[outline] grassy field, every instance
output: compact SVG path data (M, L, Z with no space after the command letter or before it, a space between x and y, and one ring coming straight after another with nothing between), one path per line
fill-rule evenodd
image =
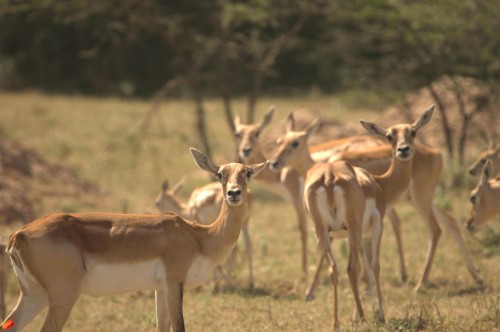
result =
M128 212L155 212L154 201L164 176L173 182L188 174L181 196L187 198L191 189L210 180L205 173L197 169L188 151L189 146L201 148L194 127L194 107L189 101L166 102L141 134L140 129L151 103L147 101L56 96L48 96L36 93L0 93L0 136L20 142L39 151L46 158L74 168L82 178L96 182L106 194L106 199L96 198L90 206L94 210L120 212L126 203ZM360 331L411 331L418 330L485 331L500 330L500 259L494 247L487 247L465 235L468 245L485 280L485 288L479 289L470 275L450 236L444 230L430 277L431 285L417 294L413 290L426 255L427 233L424 224L411 206L403 202L397 207L403 222L403 236L410 279L405 283L399 282L394 236L387 222L381 252L381 278L387 324L377 325L374 316L374 297L363 297L363 303L367 317L366 322L353 325L350 320L354 305L346 273L346 250L343 241L335 242L334 247L341 271L339 284L340 316L342 329ZM213 294L209 284L200 289L187 292L184 298L184 314L187 331L329 331L332 325L332 293L324 273L315 301L306 303L303 299L306 282L300 280L300 252L298 228L293 208L254 182L251 186L257 198L250 228L254 247L256 289L250 292L245 289L247 273L244 255L239 255L235 287L223 293ZM96 298L84 295L76 305L66 325L66 331L151 331L155 329L154 295L148 291L120 296ZM324 115L338 118L346 122L356 122L359 118L376 119L378 114L366 108L352 108L334 97L315 96L300 98L267 98L258 103L258 117L273 103L278 107L274 123L283 118L291 111L302 108L322 111ZM214 100L207 103L207 118L215 163L224 163L232 156L234 141L224 120L221 102ZM455 216L461 224L468 210L467 190L447 190L444 185L438 194L437 202ZM37 215L61 211L87 211L90 205L76 201L49 208L39 208ZM10 275L7 299L8 313L14 307L19 292L14 273ZM314 237L310 226L309 259L311 273L317 254ZM43 320L43 313L30 324L28 331L37 331ZM493 226L477 235L483 239L500 228ZM0 228L1 234L5 237L19 225ZM243 110L245 105L242 100L234 103L235 110Z

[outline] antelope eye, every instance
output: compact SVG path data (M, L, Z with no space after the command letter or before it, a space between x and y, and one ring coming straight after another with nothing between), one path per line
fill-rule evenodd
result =
M387 136L386 134L386 139L390 142L392 142L393 138L394 137L390 134L388 134Z
M411 130L410 134L412 138L413 136L413 138L416 137L416 132L417 134L416 130Z
M245 175L248 181L250 179L253 173L251 172L253 171L248 170Z
M474 205L476 201L476 196L475 195L471 195L469 199L470 199L470 202Z
M294 140L296 141L293 141L291 145L293 148L297 148L299 146L300 142L298 140Z
M482 159L480 160L481 164L484 164L486 161L486 159Z
M259 137L260 133L259 131L258 131L254 133L254 137L257 138Z
M235 133L234 131L234 135L236 138L240 138L241 134L241 133L236 131Z
M216 174L219 180L222 180L222 174L219 172Z

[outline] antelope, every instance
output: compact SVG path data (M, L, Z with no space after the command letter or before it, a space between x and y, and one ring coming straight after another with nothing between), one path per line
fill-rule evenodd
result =
M491 160L493 168L496 172L500 172L500 142L495 147L491 147L485 151L481 153L478 157L472 164L469 168L469 174L473 176L480 174L488 159Z
M288 117L286 134L278 139L278 149L276 157L271 161L271 168L279 170L286 165L295 168L305 179L304 199L306 210L314 225L316 236L323 256L327 258L334 299L334 328L339 329L337 302L337 292L338 272L329 239L329 232L333 232L333 237L348 237L350 247L348 270L349 279L356 305L354 318L365 318L359 297L358 282L360 275L359 257L362 253L367 264L362 244L362 234L371 232L373 253L368 273L376 288L378 311L377 316L380 321L384 322L384 317L379 277L379 259L380 241L383 227L382 222L386 209L394 204L405 192L410 182L413 151L413 140L419 130L429 122L434 111L433 107L427 111L412 125L399 124L385 129L373 123L361 120L361 124L369 132L385 138L391 143L393 155L390 167L383 176L373 176L364 169L352 166L347 162L341 160L328 163L314 163L308 148L307 140L314 129L314 125L309 127L304 131L294 131L293 113Z
M268 169L261 172L255 179L262 182L268 189L282 197L284 197L287 202L291 202L296 214L299 228L301 243L301 252L302 278L306 279L308 274L307 255L307 227L306 214L303 204L303 193L304 179L294 168L285 167L279 171L275 171ZM265 114L261 122L253 124L243 124L240 117L236 116L234 121L235 129L235 137L237 144L238 155L241 161L247 164L258 163L268 160L265 156L262 148L260 136L263 130L271 121L275 110L275 106L271 106ZM355 144L376 145L375 140L367 136L356 136L358 137L347 139L342 139L338 141L337 148L342 149L348 144ZM331 155L332 151L328 151L328 155Z
M451 216L434 204L434 197L443 167L443 158L441 152L437 149L414 143L415 153L413 158L412 179L409 186L408 195L411 203L416 209L427 226L429 235L428 248L424 267L416 284L415 291L419 291L428 282L430 271L441 233L440 223L445 226L452 236L467 266L469 272L478 285L483 285L483 280L466 246L457 221ZM330 161L342 159L347 161L353 165L367 169L371 174L382 175L389 167L392 153L390 145L364 147L347 145L341 151L335 151L336 145L335 140L318 146L314 146L310 148L314 161ZM400 270L404 282L407 275L404 260L402 244L400 233L400 221L394 209L389 209L388 214L395 232L399 252ZM329 149L334 152L327 159Z
M176 195L183 185L182 180L169 190L169 184L166 178L162 183L162 190L155 200L155 204L160 213L169 211L177 214L186 219L207 225L216 218L220 211L223 203L224 197L220 184L217 182L212 182L203 186L194 189L190 196L188 203L181 202ZM252 248L249 232L249 222L252 206L252 196L249 189L247 198L248 204L248 208L247 213L243 221L242 232L244 238L248 264L249 273L247 287L252 290L254 286L253 273ZM226 285L231 283L230 277L233 263L235 259L236 249L231 255L226 265L226 274L219 270L224 278L225 276Z
M196 287L205 280L212 269L229 255L237 242L247 208L247 181L268 166L266 162L248 166L234 162L217 167L202 153L191 147L191 152L197 165L202 169L218 177L223 188L224 198L220 214L211 225L201 225L184 219L173 213L155 214L82 213L69 214L61 213L41 217L12 234L8 246L8 251L21 288L17 305L7 318L15 322L12 331L20 331L45 307L49 307L42 331L61 331L76 301L82 292L96 297L142 290L155 290L157 331L185 331L182 307L184 290Z
M434 197L443 168L443 158L441 153L438 149L425 146L416 142L414 146L415 150L413 161L412 177L408 192L411 204L415 207L427 227L429 236L427 253L424 266L415 286L415 291L419 291L424 285L428 284L430 271L442 231L439 224L444 225L451 234L466 264L470 274L479 285L483 285L483 280L466 246L460 229L456 220L451 216L434 204ZM321 162L343 159L347 160L353 165L363 167L373 174L380 175L387 171L390 164L392 151L391 146L373 136L354 136L345 138L328 141L308 147L314 161ZM235 121L236 129L235 133L238 143L238 151L241 159L254 163L266 160L262 151L260 136L261 131L270 122L275 108L271 107L260 124L242 125L238 117ZM398 246L400 275L403 282L407 280L407 271L404 259L400 225L401 221L394 208L389 208L387 213L396 237L396 242ZM300 219L302 207L302 190L288 190L288 196L293 203L299 220L299 226L304 221ZM264 171L255 179L263 181L272 188L279 187L281 176ZM301 176L295 172L287 170L288 183L302 183ZM306 243L302 234L302 243L303 270L308 271L304 265L306 261ZM305 232L306 226L298 227Z
M162 183L162 190L155 200L155 204L160 213L163 212L171 211L187 219L193 220L202 224L208 224L216 218L220 211L224 197L219 182L212 182L201 187L195 188L191 194L187 203L181 202L176 196L184 184L182 180L171 189L169 187L169 183L166 178Z
M429 237L427 253L424 267L415 287L415 291L419 291L424 285L428 284L429 275L441 233L440 223L444 225L451 234L468 268L469 272L479 286L483 285L483 280L466 246L457 221L451 216L434 204L434 197L443 167L443 160L441 152L437 149L425 146L415 142L414 147L413 165L411 175L411 179L408 191L410 202L416 209L427 226ZM374 146L363 149L349 150L349 147L330 157L330 161L341 159L347 161L352 165L367 169L371 174L382 175L390 166L391 146L385 145L383 146ZM389 217L398 219L392 208L389 212ZM393 223L393 227L399 225L400 221ZM399 238L398 247L402 250ZM402 262L402 254L400 254L400 262ZM403 263L399 268L405 268Z
M475 189L471 191L470 198L472 204L471 215L466 224L467 229L471 232L473 232L500 213L500 175L493 179L494 171L493 160L487 159L482 169L481 179L479 181Z

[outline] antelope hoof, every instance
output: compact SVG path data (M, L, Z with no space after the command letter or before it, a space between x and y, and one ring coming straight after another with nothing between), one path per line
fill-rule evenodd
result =
M307 302L311 301L315 299L315 294L312 292L308 292L310 291L306 292L305 299L306 303Z
M476 283L481 287L485 286L484 285L484 281L480 274L477 274L475 277Z
M383 313L384 312L382 312L379 310L377 310L377 318L379 323L385 324L385 317Z

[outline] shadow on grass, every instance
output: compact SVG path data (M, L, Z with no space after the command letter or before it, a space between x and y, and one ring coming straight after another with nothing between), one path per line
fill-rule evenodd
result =
M484 237L480 240L480 242L483 247L486 251L485 255L488 257L496 256L500 255L500 234L495 232L491 229L490 228L486 228Z
M385 328L389 331L421 331L425 329L427 324L425 320L421 314L417 316L411 316L403 318L391 318L386 324Z
M227 294L236 294L244 298L268 297L272 297L273 299L296 300L303 300L303 296L301 292L291 283L279 283L281 284L275 285L271 288L263 287L255 287L251 289L247 288L241 288L236 286L232 287L228 287L222 290L218 290L213 292L214 295Z
M271 295L270 291L266 289L262 288L254 288L250 289L245 287L246 288L243 288L235 286L230 286L232 287L227 287L223 289L213 290L213 294L215 295L230 294L236 294L245 297L250 297L269 296Z
M482 293L484 293L488 291L489 287L482 285L478 286L476 286L463 289L459 289L449 292L448 292L447 296L451 297L467 295L472 295Z

